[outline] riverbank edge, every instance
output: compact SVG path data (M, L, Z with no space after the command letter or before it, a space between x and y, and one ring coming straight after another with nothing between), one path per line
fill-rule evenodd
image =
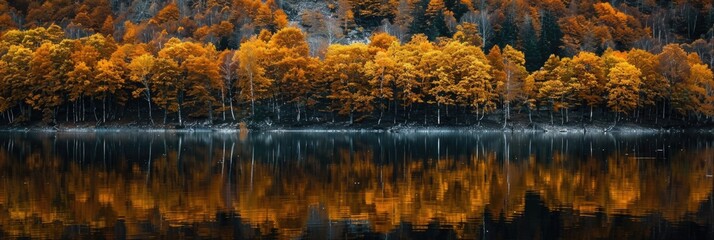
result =
M505 128L500 124L446 125L424 125L412 124L380 125L337 123L321 123L297 125L281 125L264 123L250 124L244 129L253 132L300 132L309 133L313 132L336 133L383 132L393 133L446 132L502 132L525 133L652 133L687 132L714 133L714 126L658 126L630 123L614 124L601 122L599 123L559 125L553 125L542 123L518 123L510 124ZM110 124L102 125L80 124L65 124L54 126L31 125L17 126L0 126L0 131L5 132L59 132L76 133L109 132L174 132L178 133L197 132L215 132L236 133L241 131L240 125L236 123L211 124L191 123L184 126L140 124L134 123L130 124Z

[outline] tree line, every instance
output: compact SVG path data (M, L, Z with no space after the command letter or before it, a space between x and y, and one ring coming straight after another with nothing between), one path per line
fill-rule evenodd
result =
M395 37L386 33L374 33L369 43L335 44L329 46L323 59L311 56L305 33L297 27L285 27L273 33L266 30L242 43L239 49L217 50L214 45L172 38L160 44L117 44L112 37L96 34L78 39L66 39L63 29L56 25L23 31L12 30L5 33L0 42L0 111L7 124L41 119L47 123L118 120L131 111L138 119L183 125L186 118L227 121L247 121L267 120L279 122L375 121L380 125L385 117L395 123L399 121L441 124L443 116L469 116L460 123L475 123L490 114L498 113L505 127L517 112L523 116L549 112L553 124L553 113L560 113L561 123L569 121L568 111L587 112L591 121L595 110L610 113L616 120L625 116L634 120L646 119L655 120L674 117L710 122L714 113L714 78L711 70L694 52L688 53L678 44L668 45L657 55L637 48L627 51L608 50L600 55L584 51L572 57L551 56L540 70L527 72L523 52L508 45L501 49L497 45L484 54L477 34L468 34L476 25L463 23L454 37L430 41L423 35L416 35L403 44Z

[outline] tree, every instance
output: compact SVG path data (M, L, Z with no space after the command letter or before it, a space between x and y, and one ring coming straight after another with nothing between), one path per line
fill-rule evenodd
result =
M82 61L76 61L73 70L67 73L68 78L66 84L69 95L69 101L74 102L75 104L75 114L74 121L83 121L84 117L85 109L84 98L87 94L90 84L94 77L93 71L91 67L86 62ZM78 103L82 106L77 106Z
M558 22L559 27L563 35L562 39L563 43L563 52L570 56L574 55L580 51L588 51L592 52L604 50L607 42L612 38L607 27L597 25L582 15L578 15L561 18Z
M397 60L398 69L402 69L403 73L394 80L399 90L395 93L401 101L406 110L408 106L407 119L411 116L411 110L415 104L426 102L426 95L429 84L426 79L430 73L430 67L424 58L425 54L435 49L433 43L429 42L425 35L418 34L413 36L409 42L397 48L395 59ZM424 122L426 123L426 113Z
M655 110L655 120L657 120L659 108L657 107L660 103L663 105L666 98L669 85L668 81L657 71L658 65L657 56L641 49L632 49L627 54L626 61L634 66L641 71L641 79L642 83L640 89L641 90L640 97L640 102L639 106L642 107L654 106Z
M231 115L232 120L235 120L235 116L233 104L234 100L234 90L237 79L238 79L237 68L238 63L233 60L237 51L231 50L224 50L219 54L218 59L219 72L221 79L223 82L221 90L221 105L222 103L221 111L223 116L223 120L226 121L226 112L229 111ZM226 103L228 103L229 107L226 107Z
M107 116L107 101L113 99L113 96L123 88L125 83L122 77L122 70L113 62L105 59L98 61L95 70L95 80L89 84L93 85L89 88L95 91L91 94L98 98L102 101L102 122L106 122Z
M152 103L151 92L152 86L151 75L150 75L155 63L155 59L152 55L148 54L144 54L132 60L128 67L131 72L130 75L130 80L140 84L132 94L135 98L143 95L147 101L149 114L149 118L152 124L154 123L152 116Z
M681 112L685 111L688 100L683 91L685 90L684 85L685 80L689 78L691 72L691 68L688 61L686 52L677 44L669 44L664 47L661 53L657 55L658 65L657 70L668 82L669 86L667 96L670 100L671 105L670 110L677 109ZM664 118L665 111L662 112Z
M425 90L428 94L429 98L428 103L437 103L437 124L441 125L441 107L446 106L448 111L448 106L455 104L455 95L454 88L455 82L448 74L449 70L443 66L448 66L449 58L441 49L433 49L433 50L425 53L422 57L422 61L420 65L422 76L429 87Z
M29 120L30 115L29 110L25 108L24 101L26 97L30 95L31 89L29 83L27 74L30 70L30 65L32 57L32 51L28 48L22 46L12 45L0 59L5 64L0 64L3 65L1 78L3 92L1 96L4 98L2 104L0 104L0 110L7 111L7 115L10 123L12 123L16 120L20 121L25 120ZM15 119L13 110L11 109L18 105L21 112L20 118Z
M536 80L533 74L532 74L524 78L522 89L524 98L524 104L528 111L529 123L532 123L532 112L536 107L536 102L538 99L538 88Z
M442 49L443 53L447 59L453 59L452 62L445 63L440 68L445 70L446 75L440 75L440 77L445 77L453 81L452 91L457 105L473 109L478 118L479 110L482 110L485 116L486 111L492 110L495 105L495 92L491 83L490 66L486 57L479 47L466 43L452 41Z
M100 30L100 34L101 33L108 36L113 36L115 30L114 25L114 20L112 16L110 15L105 18L105 19Z
M172 2L168 4L154 16L153 20L156 21L157 24L161 24L172 21L178 21L180 16L179 10L177 4Z
M506 127L508 119L510 119L510 110L511 102L522 98L523 79L528 75L524 65L525 63L524 54L508 45L504 48L503 55L503 71L505 76L501 85L503 86L500 93L504 106L504 128Z
M57 75L57 66L53 60L52 55L58 46L47 41L33 53L30 65L30 83L33 87L32 92L27 101L34 109L42 111L43 115L43 121L46 123L56 123L56 118L57 108L63 103L62 94L64 87L61 81L62 78Z
M616 9L609 3L604 2L606 3L597 3L593 5L593 7L597 16L597 22L599 26L607 27L609 33L615 43L621 48L631 47L632 43L643 35L645 34L639 22L633 17Z
M641 83L640 79L641 73L636 67L626 62L622 62L617 64L611 69L608 75L609 81L607 84L608 94L608 105L617 115L615 121L616 123L619 119L620 114L627 114L638 106L639 98L639 88Z
M238 71L240 77L238 83L238 87L240 90L240 97L245 100L249 100L251 104L251 117L255 117L255 102L267 96L268 90L273 81L265 76L266 72L265 67L262 61L265 58L267 43L257 38L252 38L242 44L240 49L233 60L239 62L240 71Z
M270 29L273 22L273 18L272 11L268 5L263 3L260 3L260 5L258 9L254 18L254 23L258 29Z
M559 59L556 55L551 55L541 70L537 71L532 75L534 79L535 84L538 88L537 93L537 99L542 103L547 103L551 109L550 113L551 125L553 125L553 112L558 112L562 109L570 108L570 99L575 85L570 80L571 76L568 65L570 65L570 58ZM561 119L561 125L563 122L561 117Z
M375 33L370 37L370 41L368 47L369 47L372 54L376 54L376 53L381 51L385 51L393 44L397 42L397 38L387 33Z
M474 23L465 22L457 26L457 32L453 35L453 39L465 43L478 47L482 47L483 43L483 40L480 35L478 31L478 26Z
M1 14L0 15L0 33L2 33L8 30L17 28L17 24L15 22L12 18L9 12L5 12Z
M372 90L372 95L376 98L378 107L380 111L380 115L378 119L378 124L380 124L389 100L394 97L395 91L395 78L400 74L398 69L396 67L396 61L393 57L394 51L387 51L393 46L397 47L398 43L397 38L386 33L377 33L372 36L370 40L369 49L372 54L376 54L373 60L371 60L365 64L364 69L365 74L369 79L368 81Z
M281 9L277 9L273 14L274 16L273 23L275 26L275 28L279 30L280 29L287 27L289 23L288 15Z
M214 97L218 91L223 88L223 83L220 78L219 73L219 69L217 62L204 56L189 58L185 63L186 68L188 73L187 78L187 82L189 86L187 93L191 100L186 103L194 108L194 116L199 116L207 113L209 122L213 124L213 111L217 101Z
M708 68L706 64L693 64L691 67L691 75L687 82L688 89L691 95L690 100L692 108L689 110L704 116L710 117L714 116L714 74L711 69Z
M392 98L394 95L394 89L391 87L394 83L396 76L399 75L395 59L394 59L389 52L379 51L373 60L371 60L365 64L364 69L365 74L369 79L369 83L372 90L371 95L378 99L377 104L380 111L379 119L377 125L381 124L382 118L384 114L385 107L385 102Z
M583 101L590 109L590 119L592 122L594 108L603 103L604 97L607 90L606 88L607 80L605 76L605 64L603 60L595 54L588 52L581 52L574 57L573 57L568 70L571 71L568 75L573 76L577 84L576 86L577 98Z
M280 30L273 35L268 43L267 57L269 60L267 66L267 74L273 81L273 98L275 102L273 110L277 113L278 120L280 120L282 111L281 107L287 103L294 103L298 121L303 110L307 105L307 98L306 94L311 90L307 77L314 76L315 69L314 60L309 57L309 48L305 35L300 29L292 27L288 27Z
M331 45L328 49L323 64L325 81L329 84L330 88L328 99L333 100L332 109L343 115L349 115L350 120L350 124L354 123L354 113L366 114L372 112L374 108L373 104L374 96L372 96L368 79L364 74L362 70L363 66L368 62L371 57L367 45L357 43L349 45ZM359 120L366 116L360 116Z
M181 76L182 70L175 60L162 57L156 58L156 60L152 70L152 80L153 86L152 92L153 94L152 99L154 103L164 109L164 114L163 123L166 124L169 112L178 112L182 103L183 93L182 89L186 88ZM179 113L179 125L183 124L182 118Z
M159 58L171 59L178 65L179 69L178 75L175 78L167 76L168 80L174 79L174 83L172 85L175 92L170 99L175 99L176 105L176 110L178 117L179 125L183 125L183 109L186 93L190 85L189 81L187 80L189 73L186 63L190 58L202 56L213 58L215 48L211 45L205 47L199 43L189 42L183 42L176 38L171 38L159 52Z

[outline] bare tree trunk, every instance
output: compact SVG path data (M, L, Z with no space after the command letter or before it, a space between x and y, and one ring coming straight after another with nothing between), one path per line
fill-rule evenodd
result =
M297 104L297 113L296 122L300 122L301 118L301 111L300 104Z
M213 109L212 102L209 101L205 104L207 104L209 115L209 124L213 124Z
M229 99L230 103L229 101L231 115L232 119L233 120L235 121L236 120L235 117L233 103L233 98L231 98Z
M504 111L504 119L503 128L505 129L507 127L508 117L508 113L510 110L510 101L506 100L505 102Z
M437 120L437 124L439 125L441 124L440 111L440 103L437 102L437 114L438 112L437 116L438 114Z
M225 94L223 89L221 89L221 99L222 109L221 107L223 120L224 122L226 119L225 102Z
M154 123L152 115L152 111L151 96L150 89L149 91L148 86L146 91L147 97L147 101L148 105L149 117L151 124L155 124Z
M250 84L251 104L251 116L252 118L255 114L255 98L254 93L253 78L253 74L251 73L249 74Z
M106 99L107 97L105 96L102 101L103 106L102 107L103 111L102 116L102 122L106 122Z

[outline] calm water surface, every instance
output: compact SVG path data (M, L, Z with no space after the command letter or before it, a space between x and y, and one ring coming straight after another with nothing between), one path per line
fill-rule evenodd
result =
M389 239L579 239L583 238L640 239L714 239L714 177L714 136L699 134L660 134L638 135L585 134L361 133L260 133L247 134L189 133L0 133L0 237L116 239L149 238L232 238Z

